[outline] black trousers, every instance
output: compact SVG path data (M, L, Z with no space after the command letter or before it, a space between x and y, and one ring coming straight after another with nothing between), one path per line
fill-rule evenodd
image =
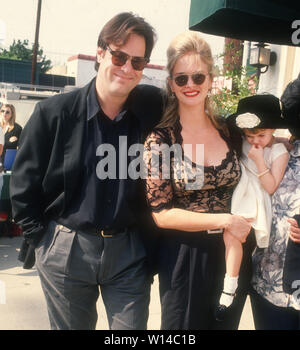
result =
M251 254L255 245L255 239L253 233L249 235L247 241L243 246L244 252L237 293L227 318L221 322L215 320L214 312L222 292L225 273L225 249L222 234L217 234L177 232L172 232L165 235L160 245L159 264L158 270L159 276L162 311L162 320L161 329L166 330L198 330L237 329L250 285L252 271Z
M251 289L250 296L254 321L255 326L256 330L300 330L300 311L294 309L289 307L280 307L273 304L258 294L255 290Z

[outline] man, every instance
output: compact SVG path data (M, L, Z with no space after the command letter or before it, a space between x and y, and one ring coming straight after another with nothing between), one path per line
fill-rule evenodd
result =
M97 318L96 305L100 287L108 318L110 329L146 329L151 279L148 268L145 250L138 227L139 200L140 190L138 180L130 179L124 171L124 164L128 164L134 157L127 155L130 145L143 142L142 137L160 118L162 104L159 89L149 86L137 86L150 56L154 44L155 34L153 28L141 18L130 13L121 13L110 20L103 28L98 39L96 66L98 72L96 78L84 88L40 102L24 129L20 142L20 148L14 164L11 186L11 197L15 221L22 226L27 245L35 249L36 265L47 302L51 329L95 329ZM100 147L108 145L113 150L115 171L111 171L111 162L106 163L107 153Z

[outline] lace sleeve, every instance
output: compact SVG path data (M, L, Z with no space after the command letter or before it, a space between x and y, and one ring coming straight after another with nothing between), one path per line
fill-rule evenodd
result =
M156 130L149 135L146 140L144 146L144 160L147 172L146 181L146 195L148 204L153 212L159 212L164 209L168 209L172 207L173 195L173 191L170 176L170 162L164 162L164 167L162 164L162 149L169 146L169 142L166 142L166 135L161 131Z

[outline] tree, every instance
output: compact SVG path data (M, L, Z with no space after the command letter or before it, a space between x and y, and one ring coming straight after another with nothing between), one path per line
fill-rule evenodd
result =
M229 82L230 88L228 86L224 86L220 89L216 89L212 97L216 112L220 115L226 117L236 111L239 100L245 97L255 94L257 90L258 80L252 67L247 66L245 67L240 64L236 64L236 62L241 62L243 47L235 48L232 43L228 43L225 47L225 52L220 55L220 57L231 57L230 61L224 60L223 69L219 69L219 75L223 77L225 81Z
M33 44L31 48L30 48L29 44L29 40L23 40L23 42L20 40L14 40L12 44L10 46L8 50L4 49L0 49L0 58L5 58L19 60L28 60L32 61L33 53ZM41 72L45 73L45 72L51 68L51 60L47 59L43 52L43 48L38 48L37 54L38 56L38 62L41 66Z

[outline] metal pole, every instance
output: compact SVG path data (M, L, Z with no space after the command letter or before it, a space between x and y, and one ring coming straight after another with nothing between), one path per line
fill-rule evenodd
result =
M39 32L40 22L41 8L42 0L38 0L37 17L36 22L35 39L33 51L32 64L32 70L31 81L31 85L34 85L35 83L36 72L37 54L38 46Z

